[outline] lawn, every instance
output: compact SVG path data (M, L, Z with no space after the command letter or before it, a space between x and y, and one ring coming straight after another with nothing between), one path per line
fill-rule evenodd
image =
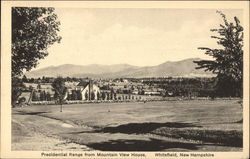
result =
M220 150L230 151L242 147L241 142L234 144L228 143L228 140L238 140L242 139L242 124L236 122L242 119L242 110L237 100L192 100L188 101L165 101L141 103L109 103L87 104L81 104L63 105L63 112L60 112L60 107L57 105L37 105L20 108L14 108L12 112L14 123L12 127L13 131L13 143L22 143L22 141L18 140L21 129L17 129L17 123L21 127L27 127L26 130L28 129L46 136L59 138L68 142L76 143L80 145L87 145L90 149L105 150L139 150L156 151L160 150L164 151L179 150ZM109 144L117 144L116 148L105 149ZM165 143L166 147L156 147ZM203 143L214 143L208 146ZM130 142L138 146L131 146ZM186 144L192 144L184 146ZM176 145L171 147L170 145Z

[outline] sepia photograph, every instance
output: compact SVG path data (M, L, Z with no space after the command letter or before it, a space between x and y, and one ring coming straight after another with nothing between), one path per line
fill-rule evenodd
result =
M75 7L55 5L26 5L13 5L9 8L10 34L9 70L4 73L9 76L9 114L10 151L20 152L25 151L38 151L42 152L39 157L111 157L148 157L146 153L139 152L155 152L153 156L157 158L193 157L200 158L217 158L214 154L208 152L236 152L243 154L245 137L249 132L244 130L244 126L249 118L249 102L248 85L242 82L249 82L249 73L245 66L249 67L249 61L244 57L249 56L245 46L250 46L245 42L246 30L250 29L244 26L250 22L245 17L246 11L242 8L221 8L216 6L207 8L167 7L92 7L81 5Z

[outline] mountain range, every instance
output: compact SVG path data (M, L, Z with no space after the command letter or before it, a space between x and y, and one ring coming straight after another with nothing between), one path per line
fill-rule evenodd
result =
M52 66L40 69L25 73L26 76L32 78L30 77L36 78L45 76L46 77L55 77L60 76L65 77L69 76L70 77L79 77L102 78L118 78L125 77L129 78L158 77L170 77L168 76L177 77L210 77L214 75L210 72L206 72L201 69L194 69L198 66L192 61L202 60L198 58L191 58L183 60L173 62L169 61L155 66L144 66L142 67L125 64L107 65L100 65L96 64L86 65L79 65L67 64L56 66Z

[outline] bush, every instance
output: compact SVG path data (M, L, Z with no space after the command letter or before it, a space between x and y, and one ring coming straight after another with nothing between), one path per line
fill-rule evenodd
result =
M18 103L20 104L25 102L26 100L26 98L22 97L18 99Z

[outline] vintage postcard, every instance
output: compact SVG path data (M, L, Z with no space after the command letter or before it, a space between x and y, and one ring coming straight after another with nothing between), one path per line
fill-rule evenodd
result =
M249 159L249 1L243 1L61 1L1 1L1 134L1 158L93 158L97 159L112 158L134 159L132 158L183 159Z

